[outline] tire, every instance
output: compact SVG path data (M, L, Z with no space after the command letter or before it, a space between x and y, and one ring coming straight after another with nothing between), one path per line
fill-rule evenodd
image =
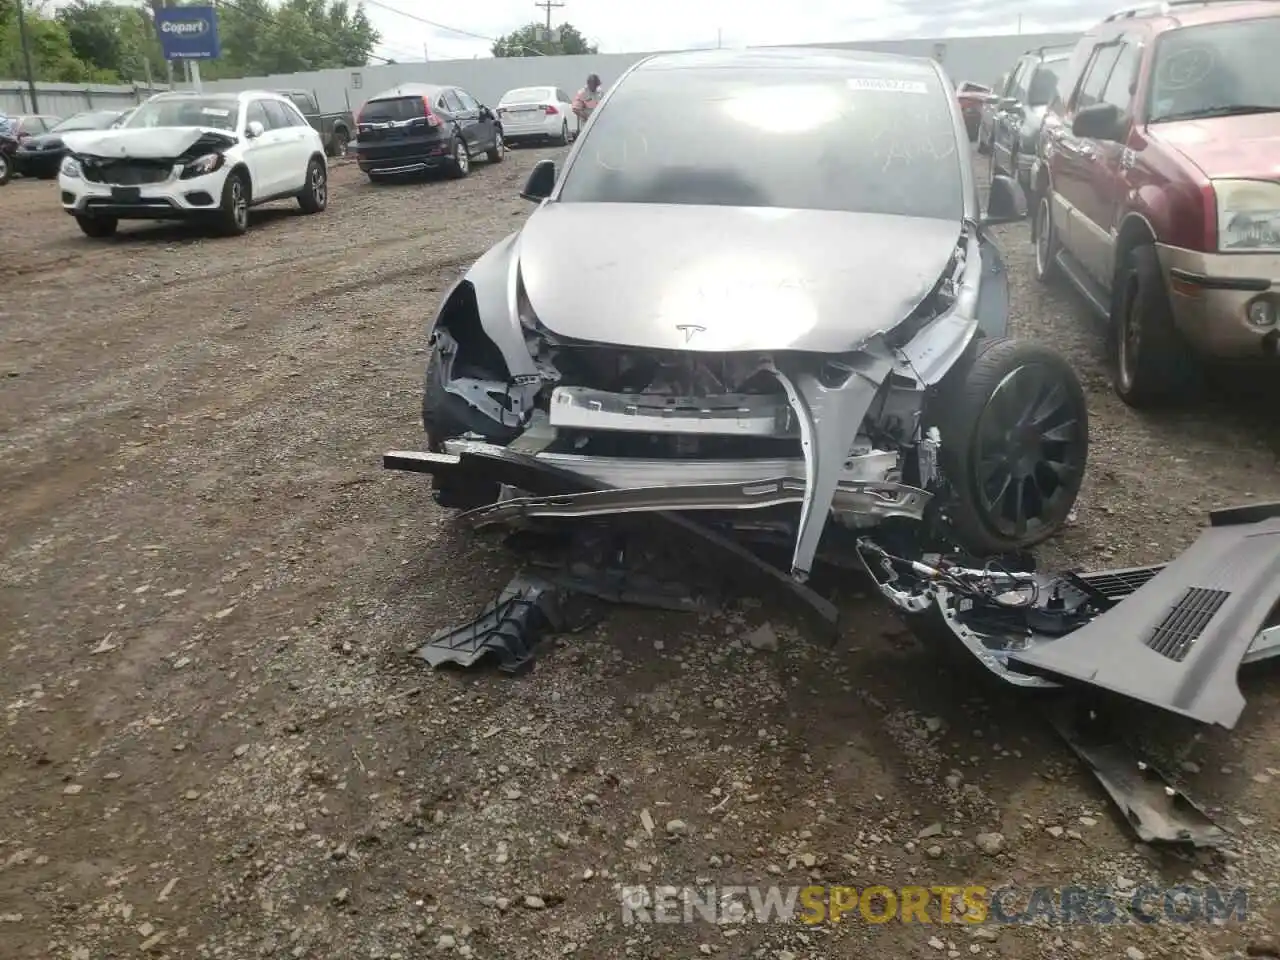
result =
M1166 406L1190 399L1199 387L1199 370L1194 356L1175 326L1168 294L1154 246L1144 243L1129 251L1121 274L1111 327L1113 381L1116 392L1125 403L1136 408Z
M1062 356L1044 345L1001 338L980 341L968 360L963 360L950 372L926 407L926 421L939 428L941 443L939 461L948 490L941 503L947 534L959 547L978 558L1012 554L1027 549L1053 536L1066 524L1084 478L1088 449L1088 411L1083 389L1073 369Z
M8 184L12 177L12 170L10 160L0 152L0 186Z
M561 133L554 143L560 146L566 146L569 142L569 134L567 120L562 123Z
M495 131L495 141L493 146L486 153L486 158L489 163L499 163L505 158L505 143L501 129Z
M115 235L118 227L118 219L113 217L97 217L77 215L76 220L79 227L86 236L97 239L105 239Z
M348 131L344 128L336 128L332 135L328 147L328 156L335 158L343 158L347 155L350 138Z
M300 207L305 214L314 214L324 211L327 206L327 166L324 161L314 156L308 165L306 176L306 183L303 189L297 196Z
M465 141L455 136L451 148L452 158L449 165L451 177L455 179L465 178L470 173L470 160Z
M249 203L251 198L248 177L241 171L234 171L228 175L223 187L220 208L215 220L215 226L218 233L224 236L238 236L247 232Z
M439 347L433 344L425 372L422 411L423 426L427 436L428 450L442 452L444 441L468 433L478 434L490 442L505 446L518 437L521 431L492 421L460 398L444 390ZM442 508L470 509L496 502L501 486L495 482L456 482L452 484L434 480L433 497Z
M1044 284L1052 284L1059 278L1060 270L1056 259L1059 249L1056 233L1052 218L1052 200L1050 192L1046 190L1038 197L1034 214L1031 223L1034 257L1034 271L1037 280Z

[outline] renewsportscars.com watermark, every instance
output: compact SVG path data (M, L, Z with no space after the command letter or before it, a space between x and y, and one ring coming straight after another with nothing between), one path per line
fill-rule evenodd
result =
M1211 886L1141 886L1128 890L1080 886L1018 888L971 885L901 886L810 886L801 887L755 886L622 886L620 892L623 924L738 923L803 923L811 925L846 922L885 923L1038 924L1219 923L1247 918L1249 894L1243 889Z

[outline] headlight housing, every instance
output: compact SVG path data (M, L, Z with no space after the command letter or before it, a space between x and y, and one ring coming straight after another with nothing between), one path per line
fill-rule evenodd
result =
M224 155L215 153L210 153L199 157L185 164L181 174L181 179L187 179L212 173L221 167L224 161Z
M1217 204L1218 238L1218 252L1280 252L1280 184L1266 181L1250 180L1215 180L1213 184Z
M68 155L63 160L60 167L60 174L69 178L81 178L81 169L79 161L72 156Z

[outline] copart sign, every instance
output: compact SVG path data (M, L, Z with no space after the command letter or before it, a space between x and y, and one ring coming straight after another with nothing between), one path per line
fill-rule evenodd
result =
M169 60L192 59L217 59L220 55L220 45L215 8L208 6L164 7L156 11L155 22L164 57Z

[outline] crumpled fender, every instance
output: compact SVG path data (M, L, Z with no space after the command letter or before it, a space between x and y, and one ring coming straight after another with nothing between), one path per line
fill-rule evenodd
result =
M430 329L432 335L459 296L468 288L474 296L479 322L482 330L502 355L512 378L539 375L536 365L525 344L524 333L518 316L517 293L519 231L509 235L482 255L446 293Z

